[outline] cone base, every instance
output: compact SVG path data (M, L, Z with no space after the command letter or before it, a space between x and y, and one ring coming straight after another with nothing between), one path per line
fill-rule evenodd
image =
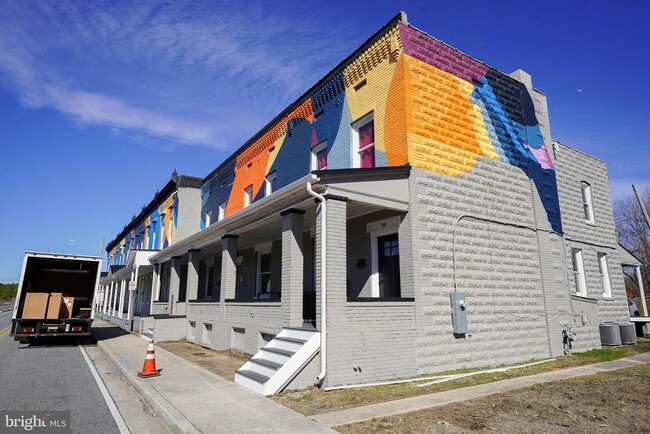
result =
M161 375L160 372L156 371L152 373L147 373L141 372L137 374L139 377L144 378L156 377Z

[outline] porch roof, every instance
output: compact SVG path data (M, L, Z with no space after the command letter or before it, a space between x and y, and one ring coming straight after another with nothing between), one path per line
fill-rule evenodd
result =
M639 266L644 264L638 259L628 250L619 243L618 248L621 259L621 264L624 266Z
M409 202L408 183L411 167L406 165L398 167L386 167L367 169L344 169L315 171L311 174L301 178L272 194L229 216L153 255L149 259L151 264L166 262L175 256L183 256L193 249L203 249L218 243L223 235L240 233L245 230L266 223L279 216L283 210L294 208L304 209L313 205L313 197L306 191L306 184L310 183L318 193L345 197L351 201L348 210L348 215L354 215L370 208L407 211Z
M282 188L274 194L255 202L243 209L178 242L149 258L150 264L161 263L169 260L174 256L183 256L191 249L200 249L218 240L224 235L239 231L251 225L261 223L269 218L277 216L282 210L294 207L298 204L305 203L311 199L306 189L306 182L316 183L316 179L309 174Z

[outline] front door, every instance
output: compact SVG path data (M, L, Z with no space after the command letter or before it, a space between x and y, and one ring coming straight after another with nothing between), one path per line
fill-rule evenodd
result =
M399 253L399 247L398 234L392 234L383 236L377 238L378 248L378 258L379 292L380 297L401 297L400 282Z

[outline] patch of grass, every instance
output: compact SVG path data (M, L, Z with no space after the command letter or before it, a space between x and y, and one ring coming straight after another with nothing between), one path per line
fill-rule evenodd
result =
M426 381L336 390L326 392L317 388L311 388L299 391L286 392L272 397L272 399L296 411L306 415L311 415L405 398L431 393L439 392L541 373L618 359L631 356L638 353L650 351L650 342L641 342L636 345L596 350L559 357L557 360L504 372L485 373L424 387L416 387ZM473 372L479 371L487 368L462 369L436 374L442 375ZM527 361L520 364L531 363Z
M650 414L647 410L646 398L650 382L650 363L616 371L533 385L529 387L456 403L398 415L373 419L349 425L335 427L341 433L401 433L406 432L451 433L484 431L510 434L525 432L549 432L553 433L576 432L599 432L616 433L645 432L650 424Z

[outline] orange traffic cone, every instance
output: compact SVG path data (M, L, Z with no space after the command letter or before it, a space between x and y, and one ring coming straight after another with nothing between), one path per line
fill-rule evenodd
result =
M138 373L138 376L144 378L159 376L161 375L159 371L156 370L155 358L154 351L153 340L149 340L149 345L145 359L143 368L142 372Z

